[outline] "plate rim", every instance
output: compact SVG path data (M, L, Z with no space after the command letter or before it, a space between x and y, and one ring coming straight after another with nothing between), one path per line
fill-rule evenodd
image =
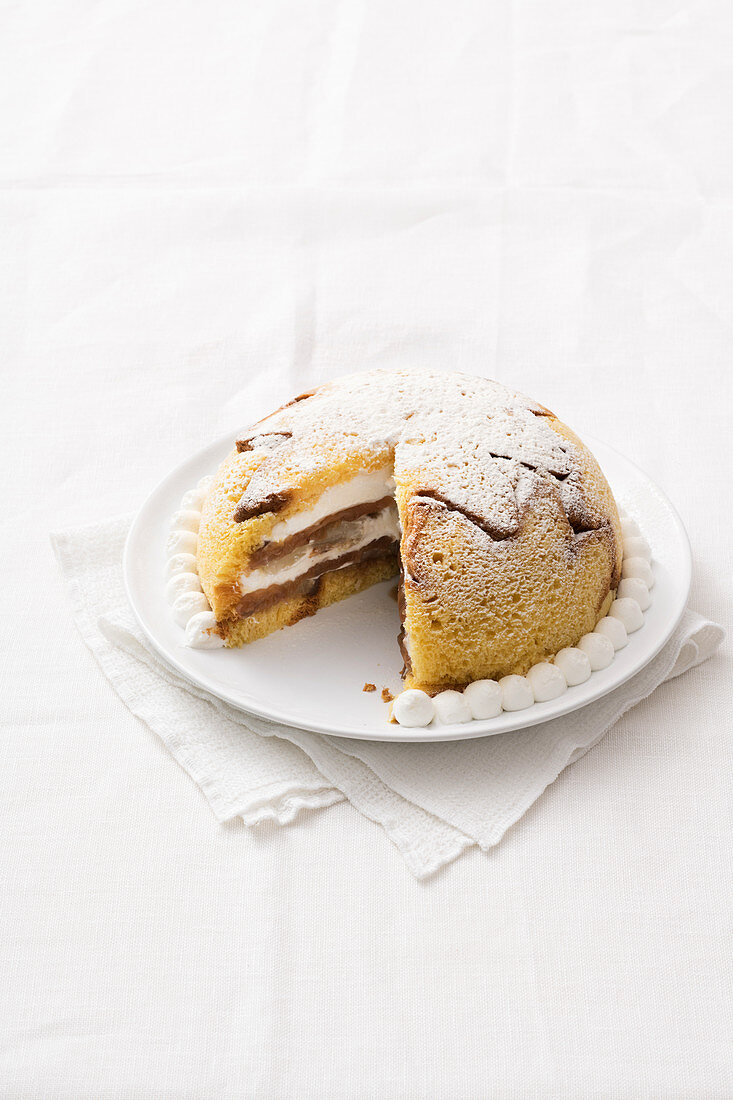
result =
M158 656L184 680L244 714L288 727L340 738L397 743L429 743L473 739L513 732L539 725L582 709L598 701L637 675L657 656L677 628L688 602L692 576L692 552L688 534L679 513L667 495L640 466L613 446L588 432L582 438L593 453L597 445L614 454L624 463L630 466L649 484L666 507L674 524L683 554L684 575L677 578L679 592L683 593L660 639L644 653L643 662L634 665L612 684L588 700L573 703L571 691L547 704L538 703L522 711L512 712L512 726L499 729L489 728L496 719L477 720L459 725L445 725L411 728L388 722L385 730L359 729L341 730L305 719L297 722L274 706L260 706L256 700L246 703L207 677L189 669L161 643L147 623L134 593L132 561L133 549L153 504L180 475L185 466L194 465L205 454L231 448L232 429L198 450L169 471L147 495L134 517L125 541L122 560L123 577L125 592L137 622ZM540 718L531 716L536 707L543 707L553 704L553 713Z

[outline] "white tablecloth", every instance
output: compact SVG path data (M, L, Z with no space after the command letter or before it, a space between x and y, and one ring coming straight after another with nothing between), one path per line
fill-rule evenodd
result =
M663 688L625 717L595 750L568 769L489 856L473 850L428 883L416 883L383 833L345 804L301 816L288 828L218 826L198 789L111 690L75 631L47 531L134 509L162 475L215 434L267 411L254 395L274 384L283 398L344 370L411 363L488 373L540 399L577 429L614 442L664 486L688 524L695 560L692 606L731 627L730 378L733 285L732 8L720 3L494 0L490 3L279 2L206 4L69 3L9 5L0 38L0 238L4 608L2 632L3 765L0 771L0 1096L14 1100L202 1100L240 1098L727 1097L731 1095L731 649Z

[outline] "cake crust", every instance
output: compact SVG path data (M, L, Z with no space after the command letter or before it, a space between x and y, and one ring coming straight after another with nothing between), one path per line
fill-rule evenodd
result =
M397 555L384 543L376 560L367 554L319 576L317 590L283 590L281 598L246 614L242 582L262 561L275 565L287 550L303 545L303 537L290 535L287 549L271 536L278 525L303 521L300 530L320 531L326 521L307 524L309 513L328 490L366 474L393 473L400 528L400 606L406 632L402 643L408 686L434 691L526 670L589 632L610 606L621 572L621 528L613 495L594 457L577 436L542 405L486 379L427 371L373 371L344 378L301 396L245 432L219 470L203 507L198 546L199 575L227 645L242 645L397 572ZM344 510L351 517L365 513L358 507Z

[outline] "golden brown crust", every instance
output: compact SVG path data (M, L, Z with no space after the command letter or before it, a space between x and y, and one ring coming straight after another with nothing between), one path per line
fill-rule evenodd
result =
M325 490L361 473L394 468L395 494L403 532L400 551L404 576L400 602L407 634L402 642L409 684L433 691L487 677L526 672L532 664L575 642L606 613L621 577L620 521L612 493L594 457L576 435L543 406L482 380L445 375L434 384L446 389L448 444L440 435L442 409L425 411L430 389L419 374L413 376L423 404L413 419L409 372L372 372L343 382L329 385L268 417L246 435L222 465L203 507L198 553L201 582L229 645L241 645L290 623L395 572L393 564L368 562L323 575L314 594L291 597L244 619L235 618L242 595L240 581L275 525L313 505ZM475 430L488 436L485 444L455 426L463 407ZM372 386L389 395L372 418L369 408Z
M571 430L549 414L545 414L559 436L572 441L578 449L578 480L584 498L583 526L578 515L575 529L562 502L559 488L551 478L534 481L531 495L520 509L519 530L509 538L495 540L463 514L401 486L397 493L404 533L402 544L404 617L409 629L409 663L406 684L433 693L449 687L458 689L479 678L498 678L511 673L524 674L534 664L575 643L607 613L620 580L622 535L615 500L594 457Z

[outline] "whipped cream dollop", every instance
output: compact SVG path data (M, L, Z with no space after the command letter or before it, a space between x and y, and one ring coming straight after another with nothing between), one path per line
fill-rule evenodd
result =
M505 711L515 711L525 709L533 704L535 699L531 683L526 677L514 674L503 677L498 681L502 692L502 706Z
M219 648L223 643L221 638L216 632L216 618L211 610L203 610L192 615L185 627L185 645L192 648L211 649Z
M406 727L419 727L428 725L433 719L435 715L435 704L429 695L421 690L410 689L401 693L394 702L393 715L398 723Z
M433 701L437 718L443 724L462 724L472 721L471 711L463 693L453 690L445 690L436 695Z
M178 597L186 592L202 592L201 584L197 572L191 571L186 572L178 572L167 582L165 590L166 598L170 604L173 604Z
M201 479L195 487L184 494L179 509L172 518L170 533L166 542L165 595L174 620L184 631L184 645L192 648L213 649L223 646L223 640L216 632L216 620L200 583L196 557L202 506L214 476L208 476Z
M463 695L467 702L473 718L478 719L486 719L498 716L502 709L502 689L496 681L483 679L473 682L464 689Z
M617 618L607 615L599 621L594 629L594 633L607 637L611 642L615 652L625 647L628 642L628 634L623 623Z
M654 584L654 575L649 561L645 557L638 556L624 559L622 566L622 579L641 579L650 590Z
M568 686L566 679L558 665L545 661L536 664L529 670L526 677L532 687L535 702L541 702L550 701L558 697L566 691Z
M565 647L555 655L554 662L564 676L569 687L580 685L589 679L592 671L591 665L587 654L577 647Z
M631 536L624 539L624 556L629 558L640 557L644 558L647 562L651 563L651 549L645 539L640 536Z
M421 696L430 703L427 693L411 689L398 696L393 706L393 717L401 724L413 726L428 725L435 720L444 724L465 723L467 711L474 720L484 720L496 717L503 711L516 711L557 698L570 688L585 683L593 673L610 667L616 652L628 645L630 635L644 625L644 613L651 604L651 590L654 584L651 549L634 519L620 512L624 549L621 581L614 601L607 615L600 619L593 631L584 635L576 646L564 648L552 658L536 663L524 676L512 675L504 677L498 682L484 679L468 684L463 692L445 691L435 696L433 710L425 703L415 704L414 697ZM400 702L405 696L412 697L408 705ZM401 715L409 715L409 721L403 721Z
M620 620L628 634L632 633L639 629L643 626L643 612L638 602L632 597L620 597L615 600L609 612L610 617Z
M169 535L166 544L166 553L169 558L173 556L185 553L195 557L198 545L198 534L187 529L173 529Z
M188 553L177 553L169 557L166 564L165 573L166 577L170 578L177 574L186 572L197 573L197 560L194 554Z
M642 611L647 610L651 603L651 597L648 585L640 577L628 577L621 580L618 591L619 598L624 598L629 597L635 599Z
M583 636L578 643L578 648L587 656L592 671L599 671L609 666L614 658L615 650L611 640L602 634L592 632Z

